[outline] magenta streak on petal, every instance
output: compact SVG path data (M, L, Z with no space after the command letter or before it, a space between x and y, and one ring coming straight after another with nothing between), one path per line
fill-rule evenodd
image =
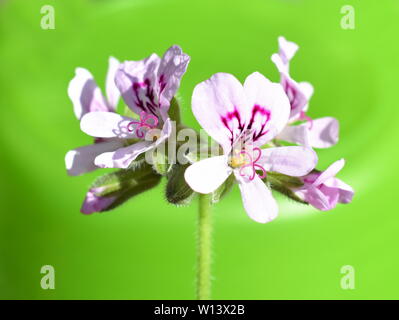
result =
M256 147L257 148L253 148L253 151L257 151L259 153L254 161L252 157L247 151L243 150L239 153L241 154L245 154L248 158L250 162L244 165L240 168L239 172L241 176L245 176L246 175L242 170L246 168L247 167L251 167L252 169L252 175L248 178L252 181L255 177L256 172L256 168L260 169L262 171L262 175L258 177L262 179L264 179L265 178L267 174L265 168L260 165L256 163L260 158L262 153L261 154L261 149Z
M289 100L291 108L291 111L294 110L298 107L297 96L297 91L290 85L288 80L284 80L286 81L283 81L283 87L286 94Z
M142 138L144 138L144 132L140 129L145 128L152 129L157 127L159 121L157 117L151 114L147 114L144 110L140 114L140 121L131 121L127 126L128 131L131 132L133 131L133 128L129 128L134 124L138 124L137 128L136 129L136 133L137 137ZM148 120L153 120L153 123L148 122Z
M136 100L135 102L138 107L144 111L149 112L156 116L156 111L159 107L155 102L154 89L152 88L150 80L148 78L141 82L134 82L132 86ZM144 89L145 87L145 95L148 101L144 101L140 98L139 91L140 89Z
M244 126L241 121L241 118L239 112L235 107L234 110L234 111L229 112L224 116L225 117L221 116L221 120L225 127L230 131L231 135L230 139L232 145L234 140L233 126L230 127L230 125L234 119L236 119L238 123L238 128L239 130L238 135L241 133L244 128Z
M162 73L159 78L160 93L162 93L166 86L166 82L164 80L164 76Z
M252 110L251 118L248 127L248 129L252 129L252 127L254 123L256 114L259 113L264 119L264 120L261 125L261 127L259 131L253 133L253 141L257 140L268 132L269 131L265 129L266 124L270 121L271 115L271 111L264 108L259 105L254 105L253 109Z
M309 130L311 130L313 126L313 119L307 115L304 111L301 111L299 118L299 120L306 120L309 124Z

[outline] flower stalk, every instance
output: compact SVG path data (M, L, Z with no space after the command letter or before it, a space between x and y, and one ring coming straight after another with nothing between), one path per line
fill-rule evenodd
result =
M209 300L211 297L211 248L212 226L211 207L211 194L199 194L199 204L198 227L198 246L197 250L198 254L197 259L197 300Z

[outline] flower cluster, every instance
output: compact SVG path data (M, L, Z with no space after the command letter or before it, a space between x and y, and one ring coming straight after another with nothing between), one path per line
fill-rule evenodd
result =
M242 84L233 75L226 73L216 73L209 79L196 85L192 97L192 111L203 129L218 144L209 146L197 132L182 125L180 117L180 106L176 94L191 58L177 46L171 46L161 58L154 53L142 61L126 61L121 63L111 56L106 81L106 97L104 97L89 71L79 67L69 86L68 92L82 131L93 138L93 144L68 151L65 160L69 175L78 175L100 168L115 168L119 169L95 180L87 194L82 207L82 213L100 212L113 209L127 200L157 185L163 176L167 179L166 196L169 202L176 204L188 204L197 193L211 194L213 203L218 201L237 183L239 187L245 210L251 219L263 223L273 220L278 215L278 207L270 189L280 192L298 202L309 204L320 210L331 210L338 203L350 203L354 192L351 187L335 177L344 165L344 160L338 160L324 171L315 170L319 158L313 148L329 148L338 142L338 121L330 117L313 119L308 115L309 103L314 89L308 82L296 82L290 75L290 63L299 46L280 37L278 53L272 55L272 59L280 74L280 83L274 83L258 72L251 73ZM185 131L195 132L196 138L189 148L181 141L177 141L172 137ZM171 161L171 150L176 152L180 147L183 158ZM121 95L126 105L123 112L118 112L117 107Z

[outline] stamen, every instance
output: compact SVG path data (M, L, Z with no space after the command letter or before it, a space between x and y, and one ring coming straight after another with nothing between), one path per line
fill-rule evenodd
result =
M157 127L159 122L158 118L155 115L149 114L144 111L143 110L140 114L140 120L138 121L131 121L127 126L128 131L131 132L135 129L130 127L134 124L137 124L136 131L135 131L138 138L144 138L145 133L141 129L143 128L152 129ZM151 120L154 122L149 122L147 121Z
M304 111L301 111L300 116L300 120L306 120L309 124L309 130L311 130L313 126L313 119L308 116Z
M258 153L254 161L253 159L249 152L243 150L239 153L247 156L248 160L240 169L239 172L241 176L245 176L246 175L244 171L242 170L248 167L251 167L252 171L252 175L248 178L252 181L255 177L256 173L256 168L260 169L262 172L261 176L258 174L261 179L265 178L267 174L265 168L260 165L256 163L260 158L262 153L260 148L256 147L257 148L253 148L253 151L257 151Z

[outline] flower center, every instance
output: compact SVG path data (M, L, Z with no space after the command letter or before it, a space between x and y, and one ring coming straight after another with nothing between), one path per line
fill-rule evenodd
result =
M260 159L262 153L260 148L255 147L257 148L253 148L251 153L245 150L238 151L238 150L234 151L233 154L229 160L229 164L233 169L240 168L238 173L242 176L247 176L252 181L257 173L256 170L262 171L261 175L258 174L261 179L265 178L267 174L265 168L256 162ZM254 156L256 151L258 155Z
M144 138L145 134L145 131L156 128L158 125L159 121L157 117L155 115L149 114L144 111L143 110L140 114L140 120L131 121L127 126L129 132L131 132L135 129L131 127L133 126L131 125L137 125L135 131L136 135L140 138Z

